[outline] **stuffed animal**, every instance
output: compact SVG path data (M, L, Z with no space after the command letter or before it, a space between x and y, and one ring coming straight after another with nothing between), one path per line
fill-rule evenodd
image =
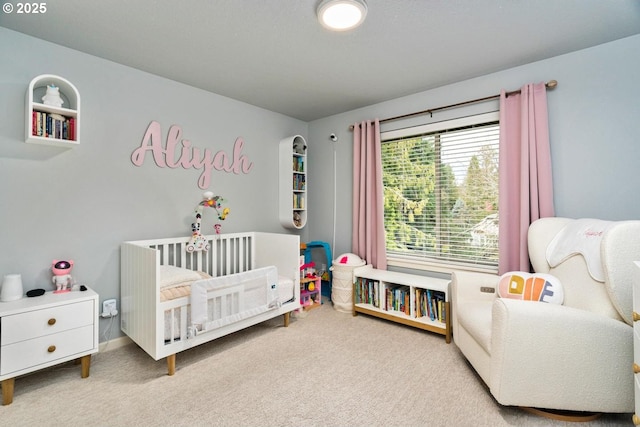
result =
M72 277L70 274L74 264L73 260L65 261L67 260L53 260L51 269L53 274L52 282L56 285L56 289L53 293L60 293L69 292L71 289L72 281Z
M299 212L294 212L293 215L293 221L296 227L301 227L302 225L302 220L301 216Z
M200 212L196 212L196 222L192 224L192 235L188 243L186 248L187 252L190 252L203 250L207 251L210 246L207 241L206 237L201 234L201 220L202 216Z
M295 137L293 144L293 152L297 154L304 154L307 147L304 141Z
M57 107L61 107L64 102L60 95L59 88L53 85L48 85L46 88L46 92L42 99L42 100L45 105L49 105Z

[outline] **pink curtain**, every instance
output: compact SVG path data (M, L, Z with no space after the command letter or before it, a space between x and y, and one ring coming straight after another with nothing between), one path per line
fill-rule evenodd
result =
M522 88L520 94L507 94L502 90L500 100L499 196L499 274L511 271L530 271L530 265L527 244L527 232L530 224L538 218L554 216L552 174L548 126L548 116L545 84L526 84Z
M375 268L386 269L387 265L385 243L383 195L381 150L379 122L377 118L374 122L368 121L354 125L354 136L353 195L352 248L353 252L365 260Z

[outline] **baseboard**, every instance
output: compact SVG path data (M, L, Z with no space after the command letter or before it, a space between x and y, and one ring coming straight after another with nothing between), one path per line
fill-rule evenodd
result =
M127 336L122 336L107 341L99 342L99 352L109 351L123 347L131 344L134 342Z

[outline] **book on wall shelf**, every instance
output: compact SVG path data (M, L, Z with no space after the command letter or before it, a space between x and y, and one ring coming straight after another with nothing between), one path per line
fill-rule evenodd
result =
M301 210L305 209L305 199L304 194L300 194L296 193L294 194L293 195L293 209L297 210Z
M302 191L306 190L305 189L306 182L305 175L301 174L293 174L293 190Z
M293 161L293 170L296 172L304 172L305 170L305 158L301 156L303 155L298 155L294 154Z
M37 110L33 110L32 115L32 136L35 136L47 138L52 138L70 141L76 141L76 136L75 130L76 120L74 117L67 117L57 114L53 114Z

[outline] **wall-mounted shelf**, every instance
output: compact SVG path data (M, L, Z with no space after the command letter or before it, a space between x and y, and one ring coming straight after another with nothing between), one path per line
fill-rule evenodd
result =
M307 219L307 145L305 139L299 135L281 139L279 149L279 215L281 224L286 228L301 229L306 225Z
M25 143L71 148L80 144L80 97L79 93L73 84L64 78L54 75L46 74L35 77L31 82L26 94L25 135ZM42 98L45 94L48 85L53 85L59 88L60 95L64 102L63 106L59 107L42 103Z

